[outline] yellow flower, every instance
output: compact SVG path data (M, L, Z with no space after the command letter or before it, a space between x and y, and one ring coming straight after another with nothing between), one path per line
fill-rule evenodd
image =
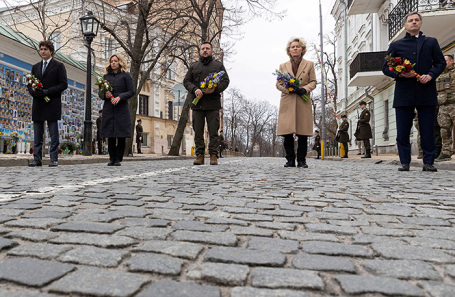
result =
M217 77L217 74L215 74L214 73L213 78Z
M401 65L397 65L399 66L396 66L395 70L398 72L402 72L405 67Z
M409 60L407 59L405 59L403 63L404 65L411 64Z
M206 84L204 81L202 84L201 82L201 88L205 88Z
M290 79L290 83L294 83L295 81L295 79Z
M292 88L289 88L289 91L292 91L290 92L294 91L294 88L290 87Z
M210 84L208 86L209 89L213 88L213 86L214 85Z

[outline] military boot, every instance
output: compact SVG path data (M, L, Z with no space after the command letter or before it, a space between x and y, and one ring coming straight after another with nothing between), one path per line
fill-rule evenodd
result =
M452 159L450 155L447 155L442 152L440 154L435 161L438 162L448 161Z
M218 165L217 157L216 154L211 154L210 157L210 165Z
M196 159L193 164L196 165L204 165L204 155L198 155Z

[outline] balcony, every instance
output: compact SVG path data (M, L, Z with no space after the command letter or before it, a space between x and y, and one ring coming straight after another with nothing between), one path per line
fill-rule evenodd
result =
M389 29L389 41L392 42L400 39L405 36L406 32L403 25L403 20L404 16L411 12L416 11L422 15L423 21L421 30L425 35L437 38L441 47L444 47L450 44L455 38L455 32L453 29L453 22L455 15L455 0L401 0L390 13L388 17Z
M386 51L382 51L380 52L368 52L358 53L354 59L350 66L350 79L349 86L365 87L370 86L377 86L391 80L382 73L382 69L384 61L386 55Z
M360 14L375 13L377 13L382 5L386 0L348 0L348 16Z

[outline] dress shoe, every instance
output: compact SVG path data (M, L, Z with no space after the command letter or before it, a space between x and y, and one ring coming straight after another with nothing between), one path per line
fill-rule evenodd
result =
M432 165L434 164L425 164L424 163L423 168L422 170L424 171L437 172L437 169Z
M340 158L348 158L348 155L345 154L343 157Z
M204 155L198 155L194 162L192 163L195 165L204 165Z
M218 155L212 154L210 156L210 165L218 165L217 156Z
M110 161L107 165L108 166L115 166L115 162L114 161Z
M30 167L35 167L42 166L42 162L40 162L35 160L27 165Z
M371 158L371 154L367 154L362 157L360 158Z
M297 167L302 168L308 168L308 166L306 162L307 161L297 161Z
M121 163L118 161L116 161L113 166L121 166Z
M58 165L58 161L50 161L49 166L50 167L57 167Z
M283 166L286 167L296 167L295 160L291 160L293 161L289 161Z
M408 164L401 164L401 167L398 168L398 171L409 171L410 169L410 165Z
M362 155L362 153L358 153L357 155Z

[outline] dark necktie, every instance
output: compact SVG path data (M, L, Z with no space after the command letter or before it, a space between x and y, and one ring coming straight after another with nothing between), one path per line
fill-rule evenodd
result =
M42 70L42 74L44 74L45 70L46 70L47 64L49 62L45 61L44 61Z

